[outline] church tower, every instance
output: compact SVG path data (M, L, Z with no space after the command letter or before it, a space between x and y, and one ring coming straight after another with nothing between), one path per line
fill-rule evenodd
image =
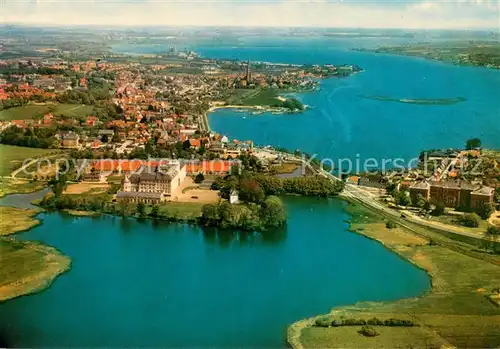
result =
M122 183L124 193L125 192L130 192L131 190L131 183L128 177L128 175L125 175L125 176Z
M245 79L247 82L248 84L251 80L251 67L250 60L249 58L247 63L246 70L246 74Z

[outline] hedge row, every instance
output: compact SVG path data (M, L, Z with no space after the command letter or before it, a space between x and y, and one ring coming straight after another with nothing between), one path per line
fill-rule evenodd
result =
M320 327L329 327L352 326L358 326L373 325L380 326L407 327L418 326L410 320L404 320L392 318L385 320L381 320L377 318L373 318L368 320L360 319L336 319L322 318L318 318L315 322L315 326Z

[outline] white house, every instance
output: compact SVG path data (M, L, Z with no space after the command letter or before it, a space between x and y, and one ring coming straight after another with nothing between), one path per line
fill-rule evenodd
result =
M238 192L235 190L234 190L230 193L229 200L230 204L238 204L239 202Z

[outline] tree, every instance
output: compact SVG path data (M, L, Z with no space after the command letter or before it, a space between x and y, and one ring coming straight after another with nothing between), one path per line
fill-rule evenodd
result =
M480 221L480 217L475 213L468 213L459 218L459 220L460 224L464 226L473 228L474 227L479 227Z
M153 139L149 139L146 144L144 149L147 154L153 154L155 150L155 146L154 141Z
M128 204L126 203L121 203L119 207L119 210L120 214L122 217L126 217L130 215L130 208Z
M146 206L143 202L139 202L137 205L137 212L140 218L142 218L146 217Z
M283 203L279 197L275 196L268 196L264 201L260 209L261 213L260 214L262 225L266 227L279 227L283 225L286 221L286 212Z
M388 229L392 229L397 227L395 223L393 221L390 221L386 222L386 228Z
M239 192L241 200L251 202L259 203L265 198L265 194L258 182L252 179L246 179L240 181L240 188Z
M500 236L500 227L492 225L490 225L487 229L486 233L485 233L487 237L491 238L493 240L497 240Z
M487 204L480 205L476 210L477 214L479 214L480 217L485 220L489 219L494 210L491 204L487 203Z
M158 218L159 216L159 206L157 205L153 205L151 209L150 216L153 218Z
M197 174L194 180L195 183L200 183L204 181L205 177L202 173L198 173L200 174Z
M411 198L409 192L405 190L398 192L397 200L397 204L403 206L410 206L411 204Z
M435 216L439 216L443 214L444 214L445 210L445 204L442 202L440 201L436 203L435 206L434 210L430 213Z
M379 334L375 329L374 327L370 326L362 326L361 330L358 332L362 335L368 337L374 337L379 335Z
M498 253L497 240L499 239L500 235L500 227L496 226L490 225L487 229L485 233L486 238L491 241L486 244L487 248L491 249L494 253Z
M416 206L420 208L424 208L424 206L426 206L427 201L422 194L418 193L416 197Z
M67 185L66 181L67 179L65 174L60 174L56 177L53 177L48 183L52 190L56 198L60 197L64 191L66 189Z
M430 201L426 200L423 207L421 208L425 211L430 211L431 209L431 205Z
M388 194L394 197L396 197L398 193L397 189L397 185L396 184L391 182L386 185L386 189L387 193Z
M476 148L480 148L481 146L481 140L478 138L471 138L466 141L466 148L467 150L471 150Z
M203 225L211 226L215 226L219 224L220 220L219 209L218 211L218 206L213 204L207 204L202 207L202 215L200 220Z
M112 142L117 143L121 142L121 138L118 132L114 132L114 134L112 138Z

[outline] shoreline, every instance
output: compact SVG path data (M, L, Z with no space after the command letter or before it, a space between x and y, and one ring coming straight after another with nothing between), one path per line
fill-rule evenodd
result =
M366 337L349 337L348 332L352 332L352 326L320 328L316 326L316 320L321 319L357 315L367 319L375 317L394 315L402 319L412 313L411 320L416 321L418 327L411 328L416 332L421 336L427 335L428 323L438 323L449 316L448 326L454 326L453 321L476 322L500 321L500 310L484 308L472 313L464 311L440 310L438 306L430 312L427 308L441 297L444 291L447 295L448 301L461 300L463 292L470 292L471 301L485 297L493 303L494 292L487 287L475 289L470 287L466 281L461 284L450 286L443 282L449 277L440 269L455 268L453 261L441 260L432 261L436 254L449 254L459 260L473 260L473 258L448 249L438 244L433 243L432 238L420 236L399 225L384 234L385 218L372 209L343 197L348 203L346 210L351 216L348 230L379 243L389 251L427 273L430 280L430 289L417 297L409 297L391 301L376 302L368 301L361 301L354 304L336 307L326 313L303 319L291 324L287 329L287 342L293 349L302 349L319 345L326 345L327 342L316 343L310 338L314 338L306 332L319 333L328 339L327 331L336 332L335 343L338 347L349 347L365 345L371 340ZM434 334L431 340L442 345L454 347L456 343L450 343L450 339L455 340L454 336L446 332L444 323L431 328ZM477 265L500 272L499 266L485 260L476 260ZM388 336L395 333L396 329L381 326L377 326L377 330L386 331ZM397 241L392 230L400 231L400 241ZM365 215L376 217L358 223L358 219L364 220ZM462 270L463 276L473 277L467 270ZM500 337L491 339L497 346ZM488 342L488 334L480 339ZM410 341L402 344L415 344ZM343 343L338 337L346 339ZM315 344L304 345L310 341ZM461 304L465 309L467 304ZM374 227L378 225L379 231ZM436 265L442 264L436 269Z
M304 105L304 109L299 111L287 110L284 108L266 106L254 105L222 105L220 106L212 106L201 116L200 125L202 131L211 132L210 123L209 124L208 114L216 111L220 109L239 109L245 111L246 109L249 113L257 111L261 113L268 113L289 114L300 113L311 107L307 105Z
M426 55L409 53L404 51L379 51L379 49L351 48L350 51L364 52L373 53L379 55L391 55L395 56L415 58L442 63L448 65L459 67L464 67L481 68L495 70L499 70L500 66L488 66L462 62L458 62L452 59L445 59ZM391 49L394 47L389 47L387 48Z
M0 302L6 301L21 296L28 295L40 292L50 287L57 277L71 269L71 259L54 247L50 246L34 241L22 241L6 235L13 235L27 231L43 224L43 221L35 217L44 210L23 209L1 206L1 216L10 215L15 211L19 216L16 218L22 218L25 224L18 227L3 226L0 238L0 247L3 257L3 264L2 271L8 274L3 277L12 278L10 282L0 285ZM17 262L13 265L9 263L9 259L16 261L22 258L27 269L21 271L22 274L13 278L11 274L19 272L17 268ZM2 223L6 220L2 218ZM5 212L6 209L10 214Z

